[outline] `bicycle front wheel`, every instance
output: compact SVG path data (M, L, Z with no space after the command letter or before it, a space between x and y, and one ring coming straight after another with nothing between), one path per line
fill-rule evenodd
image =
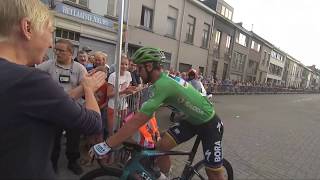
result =
M190 174L188 176L188 180L207 180L208 178L207 174L206 173L205 166L205 162L204 160L199 162L194 166L194 171L190 172ZM230 163L230 162L225 159L223 159L224 177L225 180L233 180L233 169Z
M100 168L90 171L81 177L80 180L114 180L119 180L122 174L122 170L120 169L115 168L111 167L103 167L105 168Z

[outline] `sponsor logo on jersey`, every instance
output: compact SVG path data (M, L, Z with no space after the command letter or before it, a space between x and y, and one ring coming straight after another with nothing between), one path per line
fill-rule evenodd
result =
M204 114L205 114L203 110L202 110L198 107L194 105L190 102L186 100L186 99L182 97L178 97L177 102L184 105L185 106L189 109L193 111L203 115Z

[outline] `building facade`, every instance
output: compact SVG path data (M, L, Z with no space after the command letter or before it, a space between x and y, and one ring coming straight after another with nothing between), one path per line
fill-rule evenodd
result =
M208 56L209 40L212 35L211 30L212 26L213 12L211 9L207 8L197 1L193 0L180 1L166 0L161 1L151 0L136 0L135 3L130 3L130 9L128 37L129 45L129 52L132 52L142 46L149 46L158 47L164 50L167 57L167 68L172 68L182 72L187 71L192 68L204 73L208 63Z
M260 39L254 36L252 32L251 31L251 35L249 47L249 53L247 66L246 71L246 75L245 80L248 81L253 82L257 82L258 80L258 69L260 64L261 58L261 53L262 41L260 41Z
M260 53L260 61L258 67L256 78L256 82L260 83L261 84L265 83L267 79L268 69L270 61L272 48L272 45L268 42L259 36L257 34L253 33L253 37L260 40L261 44Z
M300 88L301 83L302 79L301 77L302 75L302 69L299 61L288 55L287 54L285 64L283 76L282 80L285 82L285 86L289 88Z
M144 46L158 47L165 51L166 58L165 69L174 69L184 73L192 68L197 70L206 76L224 80L226 79L283 85L290 87L301 87L316 88L320 82L319 72L305 66L253 32L243 28L241 23L232 22L234 8L222 0L208 0L204 1L198 0L125 0L125 27L124 38L128 44L128 53L129 57L138 48ZM108 54L110 64L114 63L116 50L119 9L119 0L41 0L51 7L54 15L54 25L56 30L52 37L56 40L61 38L68 39L75 45L75 53L84 46L88 46L94 51L102 51ZM52 49L49 53L51 59L53 55Z
M232 55L230 68L229 73L229 79L232 80L245 81L247 76L246 71L247 73L248 59L250 49L249 48L250 36L250 32L244 29L241 24L235 24L235 42L234 40Z
M284 81L282 79L283 74L284 70L285 62L285 53L278 49L274 48L273 49L271 52L271 55L268 70L267 79L267 83L274 85L283 85L284 83Z
M222 16L217 14L215 17L214 24L213 37L211 41L210 42L209 59L208 68L208 74L212 75L218 79L220 79L224 80L228 78L231 60L234 41L235 28L234 27L233 23L229 20Z
M102 51L108 54L111 64L114 60L117 40L116 23L113 19L106 17L106 9L103 11L96 7L106 7L105 1L93 0L70 0L68 1L56 0L47 3L51 6L52 11L54 15L54 25L56 30L53 35L55 41L62 38L70 40L74 45L74 55L76 55L77 51L83 47L86 46L90 47L93 51ZM52 51L48 53L52 59Z

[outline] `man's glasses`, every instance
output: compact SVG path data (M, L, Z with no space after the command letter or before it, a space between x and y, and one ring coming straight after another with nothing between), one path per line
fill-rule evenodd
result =
M54 51L56 53L63 53L68 52L66 50L55 48Z

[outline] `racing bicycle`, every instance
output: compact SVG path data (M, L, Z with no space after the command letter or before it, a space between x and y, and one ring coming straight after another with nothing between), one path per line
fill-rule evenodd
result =
M159 168L155 166L155 159L160 156L171 155L169 156L176 155L188 156L188 159L185 163L184 168L180 177L171 178L174 180L189 180L194 179L207 180L208 178L205 172L205 164L204 160L198 162L194 165L192 165L199 145L201 140L198 135L190 152L174 151L159 151L151 149L146 149L136 144L125 142L121 149L130 154L130 156L123 167L117 166L107 165L109 166L104 165L98 160L100 167L89 172L82 176L80 180L108 179L109 180L115 179L126 180L155 180L161 175ZM229 161L223 158L224 175L226 180L233 180L233 169Z

